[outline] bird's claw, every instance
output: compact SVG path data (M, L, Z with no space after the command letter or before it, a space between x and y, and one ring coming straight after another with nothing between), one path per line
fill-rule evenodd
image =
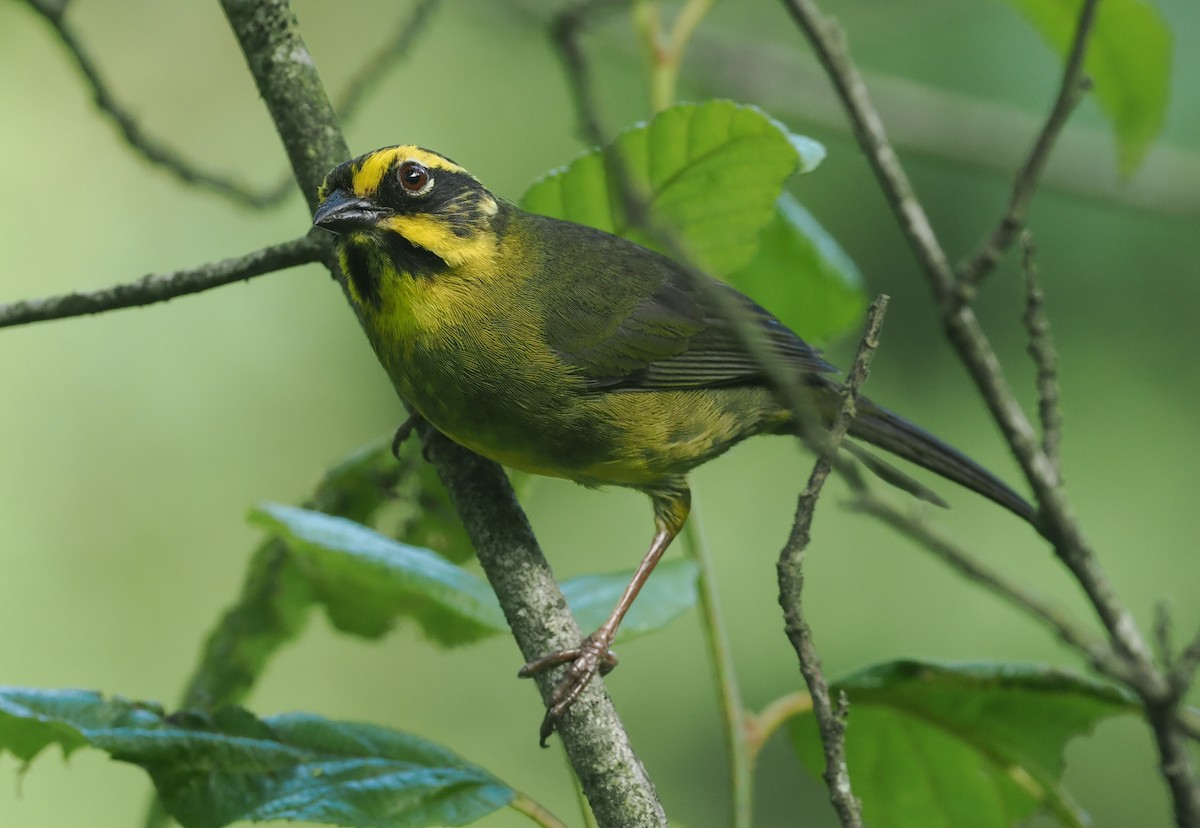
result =
M578 648L556 652L526 664L519 670L518 677L530 678L556 666L567 664L563 677L547 699L547 711L539 729L539 745L547 748L547 741L561 718L580 696L596 674L606 675L619 663L616 654L611 651L611 635L598 631L582 641Z
M430 443L440 436L440 432L430 426L423 416L417 413L413 413L399 426L393 438L391 448L393 455L397 460L401 460L401 447L415 430L421 440L421 447L422 457L426 462L430 462Z

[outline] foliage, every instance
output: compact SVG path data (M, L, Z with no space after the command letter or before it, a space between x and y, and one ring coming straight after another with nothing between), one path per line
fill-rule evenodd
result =
M306 713L258 718L241 706L274 655L302 632L313 607L322 609L336 630L378 640L401 622L414 623L435 647L464 647L509 630L490 586L470 569L471 546L445 491L414 439L393 459L389 440L365 447L332 468L303 507L264 504L248 518L267 536L249 558L242 595L212 632L180 712L81 690L0 689L0 747L27 765L51 744L68 754L88 745L147 771L168 811L186 828L215 828L241 820L296 820L354 826L464 825L518 801L521 795L487 771L422 738L375 725L334 721ZM862 313L865 299L857 266L789 188L794 174L817 170L826 150L755 107L721 100L671 106L537 181L520 202L526 209L587 224L657 247L665 231L700 265L750 294L808 339L823 341L847 334ZM1062 786L1065 745L1109 717L1139 710L1138 699L1114 687L1050 668L992 663L964 665L899 660L873 666L832 684L851 704L845 751L857 794L871 825L1013 825L1044 809L1061 825L1085 825L1087 817ZM1120 171L1132 173L1163 125L1170 67L1170 35L1156 9L1141 0L1107 0L1101 5L1085 66L1116 136ZM699 568L689 560L661 564L620 628L620 641L660 630L696 605ZM561 585L581 627L597 626L626 587L628 572L583 575ZM1009 0L1060 55L1069 55L1083 0ZM820 736L812 716L800 715L788 724L794 749L814 774L824 767ZM628 191L647 202L648 219L630 213Z

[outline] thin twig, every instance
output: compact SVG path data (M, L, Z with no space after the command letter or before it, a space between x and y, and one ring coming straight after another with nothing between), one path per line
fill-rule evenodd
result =
M147 134L130 111L117 100L85 48L64 18L66 4L49 0L24 0L27 4L50 24L89 87L96 107L111 119L130 147L151 163L164 169L184 183L214 192L235 202L257 209L273 206L284 199L295 181L290 179L286 190L261 193L226 175L202 169L169 147Z
M131 111L117 99L84 46L64 19L67 3L60 0L24 0L28 5L51 25L90 89L95 105L111 119L130 147L147 161L164 169L183 183L208 190L245 206L257 209L267 209L281 204L295 187L295 178L284 175L276 184L260 191L222 173L206 170L146 133ZM418 0L411 14L401 20L392 36L366 61L344 90L337 106L340 119L344 122L355 115L368 94L395 64L405 57L422 32L438 0Z
M328 251L328 243L314 232L302 237L241 256L169 273L147 275L138 280L91 292L73 293L15 302L0 306L0 328L38 322L100 313L113 310L152 304L320 260Z
M1200 631L1197 631L1188 645L1174 660L1173 664L1169 666L1171 683L1180 697L1189 689L1195 680L1196 673L1200 666Z
M601 147L604 143L604 131L600 122L599 108L592 85L588 80L588 72L580 38L588 23L596 18L613 10L628 6L631 0L585 0L565 10L553 19L550 26L550 36L557 49L569 83L575 108L576 119L581 137L587 142Z
M1151 664L1148 648L1131 614L1119 600L1077 523L1072 507L1033 428L1009 387L994 351L971 308L959 300L948 259L890 143L844 42L840 28L820 14L813 0L783 0L787 8L808 37L845 106L855 134L867 156L913 250L928 277L939 305L946 333L969 372L1035 492L1040 508L1038 530L1054 544L1058 555L1076 577L1116 645L1143 668ZM1147 674L1147 692L1165 692L1165 684L1153 681L1151 668Z
M1167 605L1163 599L1155 603L1152 633L1152 641L1155 647L1155 655L1168 673L1173 669L1175 656L1173 644L1173 635L1172 620Z
M799 657L801 671L809 688L826 758L825 778L833 805L843 826L862 826L860 804L853 794L845 756L845 701L839 698L836 707L832 702L811 631L802 609L803 561L811 536L811 525L820 491L832 468L832 461L854 415L857 391L866 378L870 362L878 343L878 337L888 298L881 295L868 308L866 329L844 388L845 400L829 431L827 440L799 500L791 534L780 554L778 566L780 593L779 600L785 616L785 630Z
M1072 44L1064 66L1062 81L1050 112L1024 163L1016 175L1008 208L995 227L972 256L960 264L957 269L960 289L965 297L971 296L1013 243L1025 224L1029 206L1050 153L1070 115L1091 86L1091 81L1082 73L1094 21L1098 0L1083 0Z
M1117 656L1106 643L1082 628L1063 610L1038 593L992 568L937 531L917 515L904 511L866 490L860 490L858 495L846 505L848 509L876 518L895 531L920 545L961 574L1032 617L1050 629L1064 642L1082 652L1097 669L1111 676L1120 676L1129 672L1126 661Z
M335 104L339 119L343 123L355 117L369 93L373 91L392 68L404 60L424 33L440 0L417 0L410 13L399 20L391 36L363 62L359 69L342 90Z
M1195 741L1200 742L1200 709L1192 707L1183 707L1178 711L1177 724L1187 737Z
M737 680L736 668L721 611L711 553L703 529L697 496L693 490L691 512L682 532L686 552L698 567L699 612L722 717L729 762L732 814L732 827L737 828L750 828L752 821L753 788L752 765L744 722L745 710Z
M1081 529L1055 469L1007 383L994 352L973 311L964 301L944 252L892 148L836 24L823 18L814 0L782 0L791 15L808 38L842 100L854 132L870 162L910 244L933 288L946 334L970 374L1036 494L1039 507L1037 530L1052 543L1058 556L1082 588L1113 643L1114 651L1129 662L1124 675L1116 676L1141 698L1155 737L1161 772L1170 792L1178 826L1200 826L1200 788L1186 744L1176 722L1177 694L1165 675L1155 667L1147 644L1131 613L1117 595Z
M1056 472L1057 479L1061 482L1061 460L1062 420L1058 379L1058 356L1045 306L1045 295L1040 283L1036 259L1036 250L1031 233L1025 231L1021 236L1023 250L1022 263L1026 279L1026 302L1023 320L1029 338L1027 350L1034 362L1037 372L1038 408L1042 431L1042 449Z

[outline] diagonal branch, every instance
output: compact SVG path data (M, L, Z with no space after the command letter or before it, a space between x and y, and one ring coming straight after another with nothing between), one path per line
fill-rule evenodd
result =
M1062 437L1062 416L1059 403L1058 356L1045 307L1045 295L1040 284L1032 235L1026 230L1022 235L1023 256L1022 265L1026 278L1026 305L1023 319L1028 335L1027 351L1033 359L1037 371L1038 407L1042 433L1042 448L1061 482L1061 464L1060 449Z
M64 19L67 3L62 0L25 0L29 7L50 24L89 87L96 107L109 116L129 146L147 161L164 169L183 183L208 190L245 206L257 209L272 208L283 202L295 185L295 180L289 175L267 189L260 191L224 174L206 170L146 133L131 111L122 104L110 89L87 50ZM405 58L423 31L439 0L418 0L412 11L399 22L394 33L363 65L344 90L336 107L343 122L355 116L369 93L392 67Z
M997 224L975 253L958 266L958 279L965 296L972 295L1016 239L1025 224L1029 206L1050 153L1069 116L1090 88L1091 82L1082 72L1099 0L1083 0L1073 40L1065 65L1061 84L1051 110L1024 163L1016 175L1008 208Z
M862 825L860 804L853 794L845 756L846 701L843 697L834 708L811 631L803 612L802 593L804 583L803 560L811 538L811 524L820 492L833 467L833 460L854 416L858 389L866 378L870 362L876 348L888 297L881 294L868 308L866 328L853 365L844 387L844 402L829 431L826 444L799 499L792 531L780 554L777 566L780 591L779 601L784 613L786 633L798 655L801 670L809 689L826 759L825 779L833 805L844 828Z
M445 439L430 444L430 456L451 497L476 548L477 555L497 594L526 660L577 644L581 636L501 468ZM316 192L326 171L350 156L288 0L222 0L222 5L262 97L274 121L310 209L316 208ZM667 817L600 681L593 681L559 728L572 764L598 820L605 826L664 826ZM552 689L548 679L538 682L544 699Z
M1127 684L1141 698L1158 747L1161 773L1171 794L1177 825L1200 826L1200 787L1177 716L1178 696L1167 677L1155 666L1145 639L1133 617L1112 586L1081 529L1052 462L1040 444L1034 430L1008 386L994 352L975 315L966 301L923 209L886 136L837 25L823 17L813 0L783 0L787 9L808 38L843 103L855 133L933 289L946 334L969 372L1036 494L1039 506L1038 528L1086 594L1110 638L1115 652L1127 663L1127 669L1113 677ZM1091 25L1086 14L1079 22L1085 36Z
M1040 507L1038 531L1055 545L1056 552L1081 585L1113 641L1126 655L1147 670L1146 692L1157 693L1165 689L1161 683L1150 678L1153 672L1148 648L1131 614L1119 600L1076 521L1072 507L1030 421L1023 412L1005 378L996 355L973 310L959 299L952 269L923 208L886 135L881 122L846 46L840 27L820 14L813 0L783 0L789 11L808 37L843 102L854 131L909 242L932 285L947 336L969 372L1035 492Z
M1107 644L1079 626L1066 612L1035 591L990 567L915 515L900 509L864 489L859 489L858 496L847 505L850 510L871 516L923 547L966 578L978 584L1048 627L1061 640L1084 654L1097 670L1111 676L1128 676L1129 666Z
M147 275L136 281L90 292L72 293L0 305L0 328L56 319L95 314L113 310L147 305L241 281L276 271L317 261L327 254L327 243L313 232L294 240L264 248L246 255L173 272Z
M369 95L387 75L390 70L404 60L424 33L440 0L417 0L411 12L399 21L390 37L364 61L359 69L342 90L334 106L342 123L354 118Z
M27 4L50 24L89 87L96 107L109 116L128 144L149 162L163 168L183 183L209 190L246 206L254 208L265 208L281 202L288 193L293 182L289 179L286 189L260 193L223 174L202 169L172 149L147 134L130 111L118 101L105 82L94 62L65 19L66 3L51 0L25 0Z

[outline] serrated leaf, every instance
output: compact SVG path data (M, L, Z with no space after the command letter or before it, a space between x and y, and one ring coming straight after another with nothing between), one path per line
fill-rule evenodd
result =
M280 542L273 539L262 543L251 558L237 602L224 614L207 639L197 669L190 680L184 698L184 707L207 710L243 702L274 652L302 632L315 597L308 583ZM399 463L391 455L389 438L359 449L327 471L306 505L315 510L346 516L358 521L371 521L382 507L392 502L394 489L404 481L411 481L417 461L409 458Z
M729 282L772 311L783 323L809 341L820 343L847 333L857 324L866 306L860 271L836 241L793 195L785 192L777 201L775 214L762 233L760 247L746 267L728 277Z
M511 802L515 793L498 779L442 747L409 734L373 725L334 721L307 714L289 714L259 719L241 708L226 708L210 716L183 713L164 717L159 708L85 691L52 691L0 688L0 750L10 750L26 761L53 743L70 750L87 744L110 753L114 759L138 765L149 773L168 812L186 828L218 828L239 821L294 820L366 828L393 828L468 824Z
M691 560L677 559L659 564L643 587L618 630L617 642L626 641L662 628L696 604L698 568ZM581 628L586 632L599 627L606 619L633 575L633 570L627 572L579 576L561 584L563 593Z
M871 667L835 684L830 690L847 694L851 708L845 751L854 792L862 800L864 820L877 828L906 828L913 825L1011 826L1046 808L1063 825L1083 825L1086 819L1059 785L1066 743L1075 736L1090 732L1101 719L1137 709L1130 696L1112 687L1056 669L1025 665L959 665L931 662L899 661ZM808 715L793 719L788 726L798 754L815 775L823 771L824 759L814 719Z
M429 550L401 543L351 521L295 507L268 505L251 512L250 519L285 542L334 625L349 633L375 638L387 632L401 615L414 618L428 637L447 646L469 642L509 629L488 584Z
M785 127L758 109L725 101L711 101L700 104L681 104L662 111L649 122L620 133L609 150L620 158L633 186L643 191L653 216L670 226L705 271L725 277L745 266L757 249L760 231L771 219L785 180L797 171L808 171L817 165L825 152L815 141L791 135ZM520 202L525 210L593 226L653 247L653 241L628 223L621 205L617 180L607 169L603 151L595 149L533 184Z
M1101 109L1112 123L1118 142L1118 168L1128 176L1136 169L1164 122L1168 95L1172 47L1169 29L1158 10L1146 0L1105 0L1098 6L1084 67L1094 82L1095 94ZM1048 44L1065 60L1073 40L1083 0L1007 0L1025 16Z

